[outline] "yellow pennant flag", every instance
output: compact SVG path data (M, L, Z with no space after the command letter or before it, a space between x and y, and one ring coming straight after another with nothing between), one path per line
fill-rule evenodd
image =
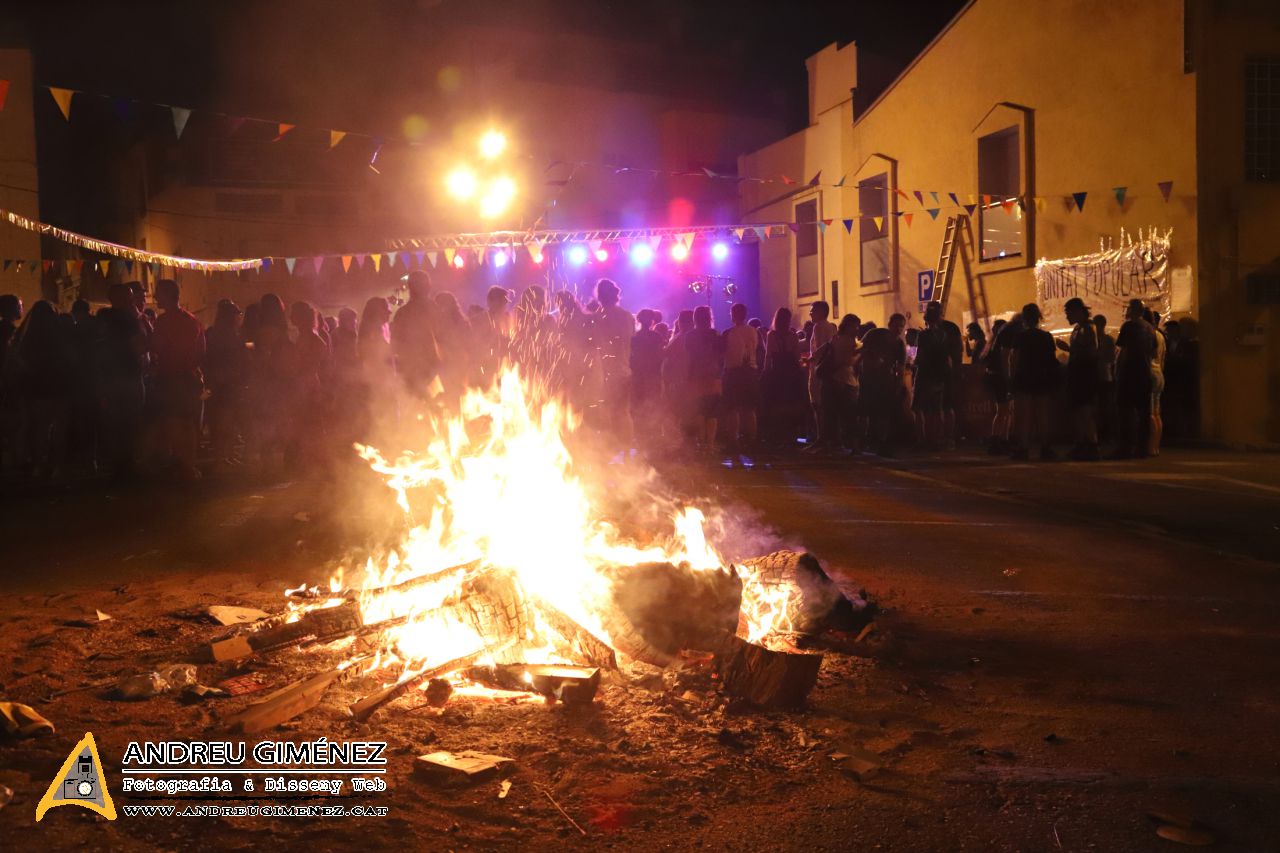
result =
M452 266L453 264L456 251L453 247L444 248L444 252L447 266Z
M1046 206L1046 200L1042 197L1034 197L1034 205L1036 212L1043 212Z
M98 267L103 278L107 277L109 271L110 261L108 260L102 260L98 262Z
M342 131L330 130L330 137L329 148L331 149L337 146L346 135L346 132Z
M380 266L382 258L382 254L376 253L370 256L374 266L375 272L380 272Z
M883 216L873 216L872 219L878 233L883 225L884 218Z
M345 274L349 271L351 265L352 257L351 255L343 255L341 258L342 262L342 266Z
M65 119L69 121L72 98L75 91L63 88L49 87L50 93L59 107Z

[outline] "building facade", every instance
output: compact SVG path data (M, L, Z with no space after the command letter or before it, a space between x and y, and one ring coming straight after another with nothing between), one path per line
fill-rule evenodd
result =
M0 116L0 208L31 218L39 218L37 165L32 58L29 49L0 46L0 80L7 81L8 89ZM0 259L4 260L0 274L0 292L17 294L27 307L42 297L40 264L42 256L40 238L34 233L19 229L5 222L0 224Z
M816 245L806 239L804 224L793 237L761 243L762 301L797 308L820 297L877 324L899 311L920 325L921 275L938 270L948 218L959 217L958 244L947 301L948 317L986 323L1037 299L1035 267L1037 260L1073 258L1119 243L1122 234L1170 233L1167 285L1173 315L1199 318L1202 350L1201 432L1211 440L1249 447L1280 443L1280 343L1277 339L1275 264L1280 255L1280 235L1271 224L1280 201L1277 95L1271 95L1280 54L1280 23L1275 5L1255 0L1116 0L1029 4L1012 0L973 0L865 111L842 113L838 134L814 114L808 129L740 159L742 175L769 175L785 161L793 173L841 175L843 186L798 187L782 198L761 199L759 185L743 184L742 211L751 221L853 220L850 227L817 227ZM856 88L856 73L823 58L857 50L831 46L810 60L810 92ZM816 250L823 274L815 285L803 276L805 253ZM833 155L829 141L839 135L840 151Z

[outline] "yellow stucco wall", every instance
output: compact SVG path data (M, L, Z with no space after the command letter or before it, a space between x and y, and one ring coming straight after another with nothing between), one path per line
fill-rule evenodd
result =
M0 79L8 80L10 84L4 110L0 115L0 185L0 208L38 219L36 144L34 121L32 64L30 51L23 49L0 49ZM16 293L28 307L41 297L39 262L42 253L38 235L16 228L6 222L0 225L0 259L36 261L36 272L26 265L20 273L13 264L8 271L0 271L0 293Z

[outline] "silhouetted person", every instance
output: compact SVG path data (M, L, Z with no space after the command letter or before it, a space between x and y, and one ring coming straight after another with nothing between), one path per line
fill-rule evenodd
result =
M1079 297L1073 297L1064 304L1066 317L1073 327L1068 344L1058 344L1068 351L1066 382L1066 401L1075 443L1070 455L1075 460L1090 461L1099 459L1095 408L1097 396L1098 370L1098 356L1097 333L1090 319L1089 309Z
M108 296L111 305L98 316L100 321L97 366L98 392L103 418L104 459L113 479L126 480L134 476L145 408L144 369L147 350L147 335L128 286L122 283L109 285Z
M726 435L732 451L739 454L750 449L757 437L757 411L760 404L760 373L757 357L759 338L758 332L747 324L748 310L744 303L734 303L730 312L732 326L724 332L722 342L724 366L722 382L723 392L722 418Z
M155 296L158 307L163 312L156 320L151 349L154 362L155 378L154 393L160 450L176 462L179 474L186 479L198 479L200 474L196 461L202 414L204 384L202 368L206 351L206 344L203 326L195 316L181 307L179 286L175 280L163 279L156 282Z
M718 421L722 402L721 383L723 364L723 342L713 327L713 319L710 306L698 306L694 311L694 328L683 338L688 360L689 398L693 408L692 414L698 426L697 435L701 448L707 452L714 452Z
M1132 299L1126 310L1126 320L1120 329L1116 342L1116 395L1119 441L1115 454L1116 458L1146 457L1148 451L1152 381L1151 362L1156 352L1155 332L1145 318L1145 308L1140 300Z
M247 380L248 353L241 328L242 311L231 299L222 299L218 303L214 322L206 332L206 357L205 376L209 394L205 409L214 459L219 464L225 465L233 462L240 435L244 388Z
M391 344L399 373L411 394L421 399L426 398L439 369L440 357L435 331L435 311L431 296L431 278L425 270L414 270L407 275L406 284L409 295L408 301L397 310L391 325Z
M631 341L630 364L632 376L631 391L631 406L636 432L641 439L651 442L661 430L662 369L664 342L661 336L655 329L658 313L648 308L637 311L636 320L639 328Z
M771 327L766 336L764 368L761 383L761 432L769 444L776 446L793 446L802 428L809 405L806 368L802 364L802 343L791 326L793 318L791 310L784 307L775 312Z
M1012 384L1014 395L1014 414L1018 437L1018 447L1014 454L1015 459L1027 459L1031 445L1040 446L1040 460L1051 460L1056 457L1050 444L1049 417L1053 394L1057 388L1059 365L1056 356L1056 345L1051 334L1039 327L1042 317L1039 307L1032 302L1022 308L1023 329L1013 343Z
M620 305L621 289L610 279L602 278L597 282L595 292L600 308L592 322L591 333L595 350L602 370L603 386L602 404L605 422L624 450L630 447L633 430L630 407L630 393L631 377L630 354L631 340L635 333L635 320L632 314Z
M1107 318L1099 313L1092 318L1098 344L1098 396L1096 404L1097 424L1097 432L1100 442L1107 442L1115 437L1117 419L1115 390L1117 353L1114 338L1106 332Z
M901 409L904 390L903 377L906 359L906 348L903 334L907 319L901 314L894 313L889 319L887 327L870 329L862 339L861 378L861 396L868 414L869 440L874 443L875 451L885 457L893 454L893 426Z

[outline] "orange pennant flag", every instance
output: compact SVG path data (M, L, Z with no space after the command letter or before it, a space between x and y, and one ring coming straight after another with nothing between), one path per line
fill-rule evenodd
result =
M914 214L910 213L903 213L903 218L910 229L912 221Z
M910 200L910 196L901 188L898 188L894 191L904 200Z
M296 126L292 124L280 123L278 125L278 135L273 141L278 142Z
M110 261L108 260L102 260L97 263L102 277L107 277L109 271Z
M1006 213L1011 213L1014 202L1014 200L1010 199L1004 199L999 202Z
M49 87L50 93L59 107L65 119L69 121L72 98L74 93L73 90L53 87Z
M349 272L352 260L352 255L343 255L341 258L342 262L342 266L345 273Z
M981 197L984 208L989 207L991 203L991 196L988 194L983 194Z
M330 130L330 137L329 148L331 149L337 146L346 135L346 132L342 131Z

